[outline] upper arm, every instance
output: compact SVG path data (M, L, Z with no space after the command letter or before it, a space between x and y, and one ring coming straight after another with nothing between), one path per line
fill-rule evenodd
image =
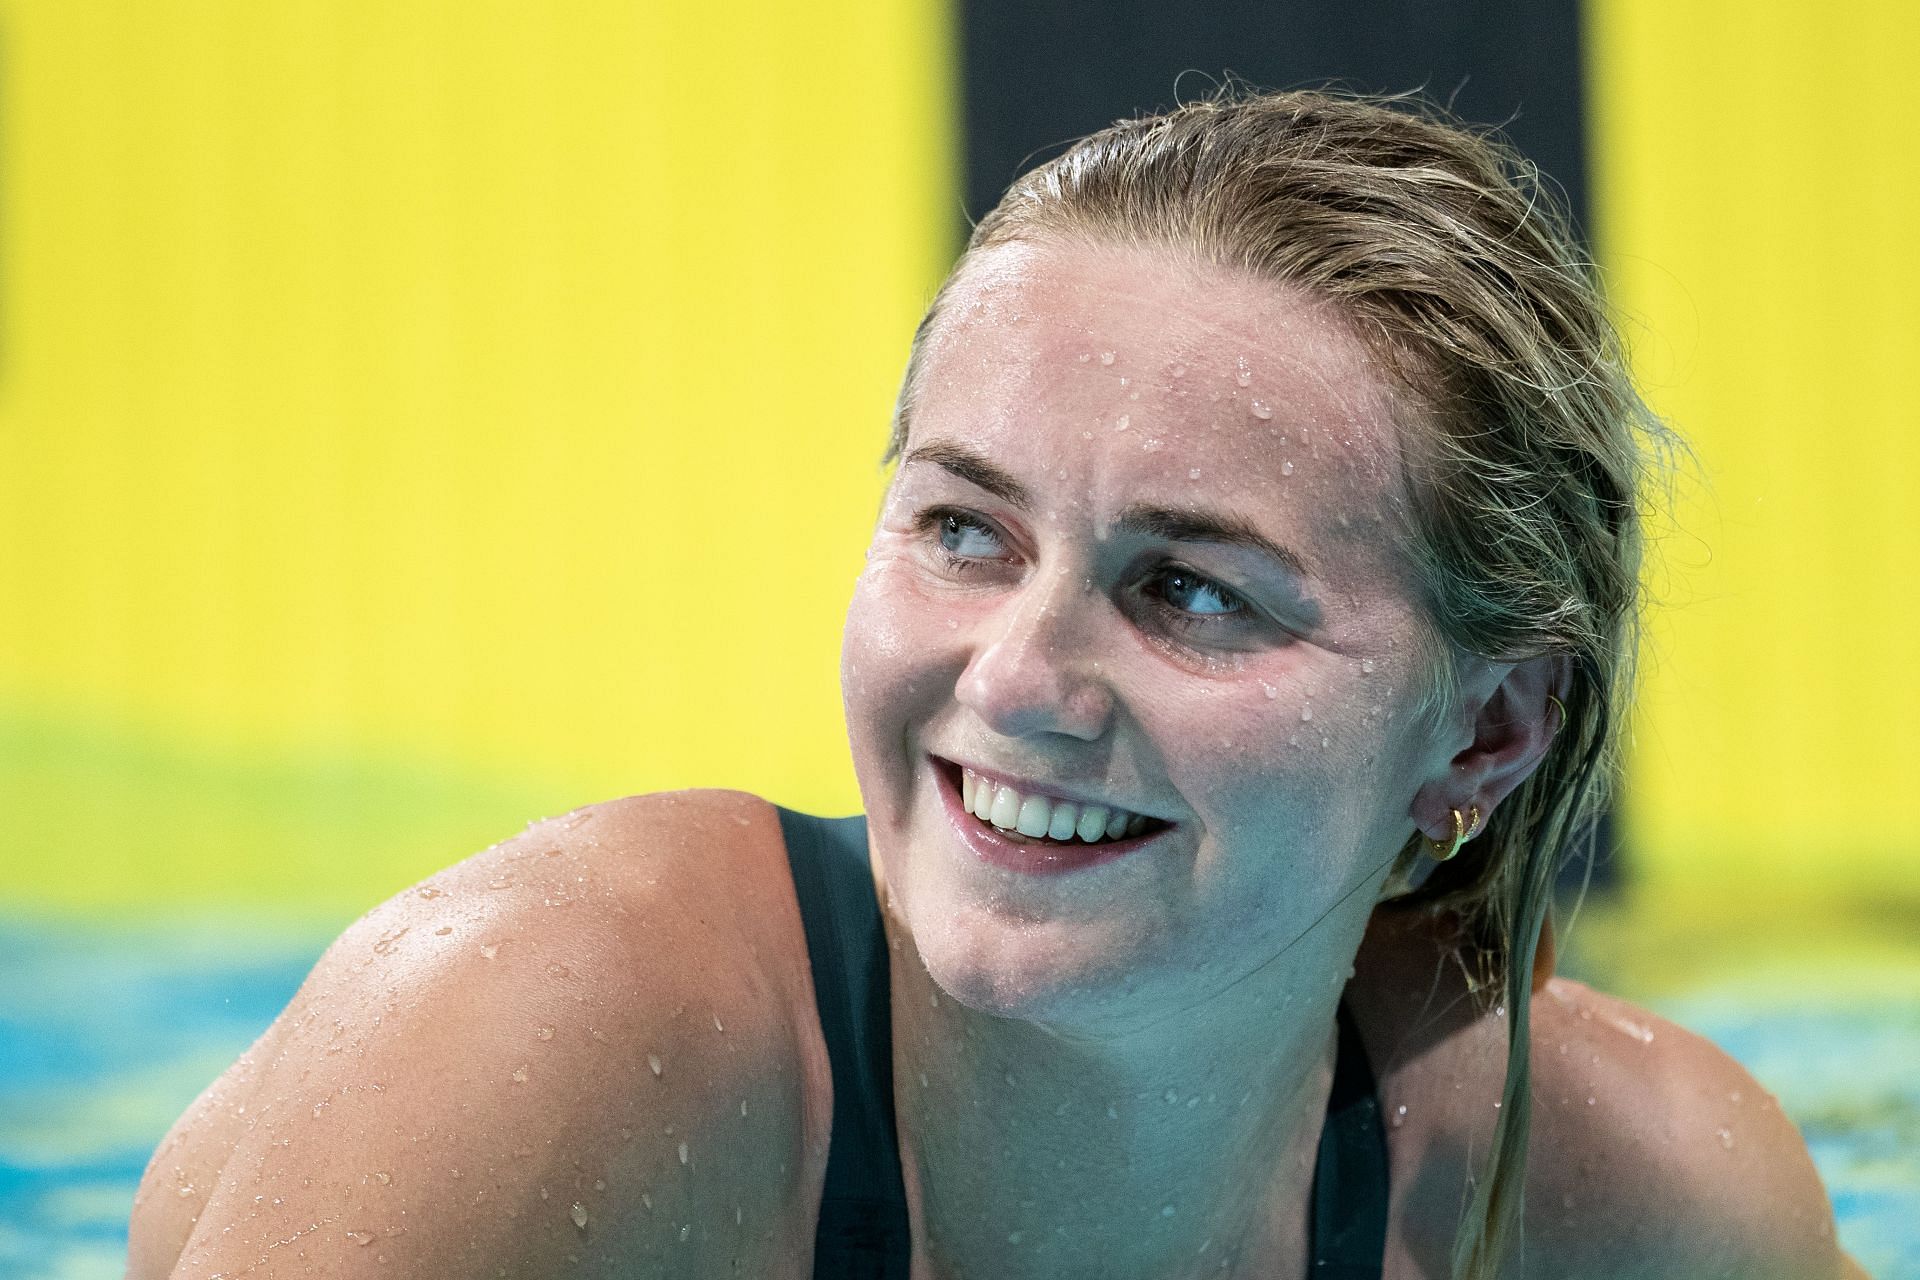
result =
M149 1168L131 1234L130 1277L208 1277L272 1260L293 1274L483 1276L526 1274L630 1275L652 1263L675 1274L727 1273L730 1260L771 1265L769 1225L797 1219L791 1199L804 1167L824 1160L824 1137L809 1114L786 977L751 958L742 922L754 912L753 888L730 885L723 846L750 799L726 792L641 798L604 806L578 831L553 822L479 855L370 912L331 947L265 1038L185 1116ZM189 1194L174 1187L176 1157L195 1147L220 1149Z
M1771 1094L1714 1044L1645 1010L1557 978L1536 997L1533 1059L1536 1078L1526 1221L1531 1253L1564 1258L1571 1266L1562 1274L1583 1276L1761 1280L1843 1280L1847 1261L1836 1245L1831 1207L1802 1137Z

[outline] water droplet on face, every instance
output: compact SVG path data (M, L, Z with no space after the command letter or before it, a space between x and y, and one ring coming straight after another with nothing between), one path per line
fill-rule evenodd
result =
M1148 452L1157 452L1163 447L1163 443L1159 438L1149 437L1143 440L1142 449Z
M449 935L452 931L451 926L444 926L435 930L435 936L444 936Z
M1300 719L1304 722L1313 720L1311 704L1303 705L1300 715Z
M1129 429L1130 425L1130 415L1122 414L1117 417L1114 423L1114 430L1119 431L1125 431Z
M511 1075L512 1080L516 1083L526 1083L529 1077L527 1066L523 1064L514 1070Z
M511 876L501 876L489 882L487 886L488 890L501 890L513 887L513 881Z
M1105 351L1100 354L1100 362L1105 366L1111 366L1115 360L1115 353L1112 351Z
M588 1214L583 1204L577 1201L572 1204L570 1211L570 1216L577 1228L584 1231L588 1222Z
M344 1233L348 1239L357 1245L364 1247L369 1245L374 1241L373 1233L350 1230Z
M1587 1106L1592 1106L1596 1105L1596 1098L1591 1095L1586 1100Z
M376 1171L374 1175L377 1182L382 1185L391 1185L392 1179L389 1173L382 1171Z
M1197 480L1201 478L1202 472L1200 468L1190 468L1188 474L1189 480Z
M1283 475L1290 475L1294 473L1294 463L1289 459L1282 462L1281 471Z
M1091 357L1091 353L1080 353L1077 357L1077 361L1081 363L1086 363L1090 361Z
M681 1142L678 1146L678 1152L679 1162L683 1165L689 1164L689 1153L687 1143Z
M540 1026L535 1033L537 1039L544 1041L550 1041L553 1037L555 1029L551 1026Z
M661 1075L663 1070L661 1059L655 1054L650 1053L647 1057L648 1063L653 1073L657 1077Z
M1172 377L1177 378L1184 377L1187 371L1187 366L1183 363L1175 363L1170 370Z
M1020 1244L1023 1239L1023 1232L1016 1231L1009 1234L1007 1238L1008 1243L1016 1245Z
M1251 402L1251 413L1256 419L1265 420L1272 419L1273 411L1270 405L1261 400L1256 399Z
M1168 1089L1163 1096L1165 1102L1171 1105L1178 1101L1176 1090Z
M430 900L439 897L445 896L443 891L430 885L421 887L416 890L417 897Z
M497 955L499 948L498 944L489 944L480 946L480 952L483 958L489 960L494 959Z
M1363 659L1361 663L1361 669L1364 674L1372 674L1376 668L1375 660L1369 659Z
M1729 1101L1738 1105L1742 1100L1742 1095L1741 1091L1736 1090L1729 1093Z
M1252 381L1249 364L1245 357L1238 357L1236 361L1236 382L1239 387L1248 387Z
M1407 1111L1407 1107L1403 1104L1397 1107L1394 1113L1390 1118L1391 1124L1395 1127L1399 1127L1404 1124Z
M720 1032L724 1032L724 1027L719 1017L716 1012L713 1016L713 1021L716 1031Z
M1119 1117L1115 1104L1110 1102L1106 1109L1106 1114L1109 1119L1117 1120Z
M1267 699L1274 700L1278 697L1278 687L1263 680L1260 683L1263 691Z
M1734 1146L1734 1138L1730 1130L1726 1128L1722 1128L1716 1131L1723 1149L1732 1150Z
M1170 1217L1175 1216L1176 1210L1174 1205L1170 1203L1163 1206L1160 1214L1164 1217Z

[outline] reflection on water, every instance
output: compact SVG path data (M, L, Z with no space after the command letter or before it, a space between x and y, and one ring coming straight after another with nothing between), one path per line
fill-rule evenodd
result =
M117 1280L123 1273L126 1222L135 1185L161 1135L194 1096L243 1050L289 999L331 934L225 921L193 927L58 925L0 921L0 1274L18 1280ZM1920 1280L1920 1077L1920 963L1874 955L1848 968L1797 961L1769 973L1761 967L1668 963L1679 979L1654 980L1646 930L1600 913L1578 925L1563 968L1635 1000L1717 1042L1774 1092L1803 1131L1834 1200L1843 1243L1878 1280Z

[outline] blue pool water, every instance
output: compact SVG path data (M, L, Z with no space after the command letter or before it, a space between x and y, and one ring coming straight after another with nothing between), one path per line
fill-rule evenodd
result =
M93 928L0 921L0 1277L16 1280L115 1280L123 1274L127 1215L146 1160L173 1119L271 1022L324 948L329 936L221 921L192 927ZM1713 1039L1772 1090L1802 1129L1835 1203L1842 1242L1877 1280L1920 1280L1920 1019L1920 982L1906 998L1783 997L1752 983L1700 989L1650 1002L1658 1012Z

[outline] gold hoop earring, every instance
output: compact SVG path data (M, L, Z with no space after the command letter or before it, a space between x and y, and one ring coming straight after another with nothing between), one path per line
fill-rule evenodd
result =
M1478 831L1480 823L1480 814L1477 806L1470 806L1471 820L1464 819L1459 809L1455 808L1450 810L1453 821L1454 833L1451 842L1428 839L1432 855L1439 862L1445 862L1454 857L1467 839Z

